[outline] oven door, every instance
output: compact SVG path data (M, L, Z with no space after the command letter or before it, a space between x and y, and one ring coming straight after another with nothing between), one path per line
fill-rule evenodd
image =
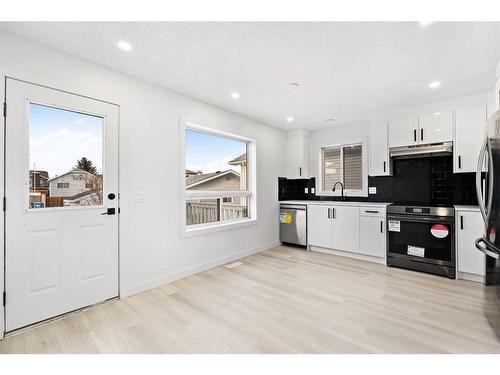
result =
M450 217L433 217L413 215L388 215L388 255L393 257L451 267L455 268L455 243L454 218Z

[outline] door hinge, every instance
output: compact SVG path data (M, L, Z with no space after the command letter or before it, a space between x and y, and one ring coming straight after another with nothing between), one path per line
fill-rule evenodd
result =
M7 115L7 104L5 101L3 104L3 115L5 119Z
M3 205L3 210L5 213L6 209L6 197L3 197L3 201L2 199Z

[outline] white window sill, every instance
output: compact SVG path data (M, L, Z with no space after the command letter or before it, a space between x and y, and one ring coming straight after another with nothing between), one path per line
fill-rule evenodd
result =
M258 224L257 219L251 218L236 221L232 221L220 223L212 223L192 225L188 226L184 226L180 237L192 237L194 236L212 233L230 230Z

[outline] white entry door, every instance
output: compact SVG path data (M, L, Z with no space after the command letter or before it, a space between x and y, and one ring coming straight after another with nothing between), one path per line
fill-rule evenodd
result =
M6 331L10 331L118 296L118 106L100 101L12 79L6 79L6 101L7 105L5 149L6 157Z

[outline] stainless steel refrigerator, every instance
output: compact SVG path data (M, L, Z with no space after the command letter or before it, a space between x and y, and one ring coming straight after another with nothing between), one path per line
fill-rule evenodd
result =
M476 240L475 244L477 249L486 254L485 293L486 291L485 308L486 316L497 336L500 340L500 111L497 111L488 121L485 140L479 157L476 178L476 187L478 202L485 225L485 230L483 236ZM485 164L487 172L482 172Z

